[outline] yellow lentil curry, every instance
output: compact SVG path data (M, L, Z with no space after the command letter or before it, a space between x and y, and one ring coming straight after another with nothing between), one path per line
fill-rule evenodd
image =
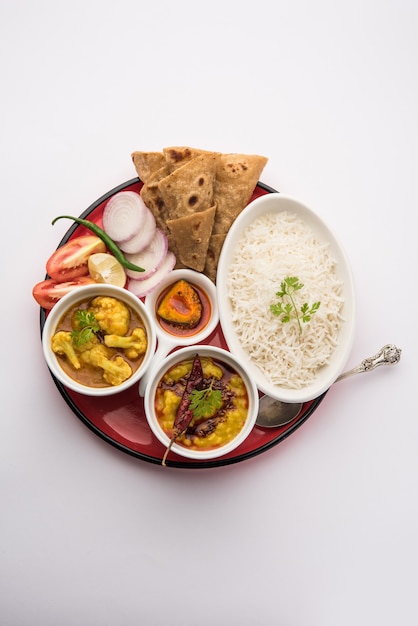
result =
M201 417L193 417L187 429L174 440L177 444L196 450L211 450L223 446L235 438L243 428L247 417L249 401L246 387L240 375L225 364L208 357L200 357L203 373L203 381L201 387L220 390L222 394L222 406L214 410L212 414ZM192 360L184 360L169 369L158 383L155 398L155 409L158 422L168 437L172 437L177 410L180 404L192 366Z
M68 310L61 319L51 340L51 348L55 353L62 369L73 379L83 385L96 388L106 387L119 385L132 376L142 363L147 347L147 335L142 321L134 311L120 300L107 296L99 296L89 300L81 301Z

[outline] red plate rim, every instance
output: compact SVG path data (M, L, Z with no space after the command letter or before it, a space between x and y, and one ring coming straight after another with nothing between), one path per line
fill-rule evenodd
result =
M122 452L146 462L160 465L165 448L156 440L148 426L139 394L133 388L113 397L113 401L106 398L103 407L99 399L80 395L66 388L51 374L54 382L66 403L77 417L93 432L100 438ZM191 469L213 468L238 463L263 453L280 443L294 432L308 419L321 403L327 392L317 398L304 404L300 413L292 422L282 427L266 429L256 426L245 442L228 455L211 460L203 461L189 460L173 454L167 461L167 466L172 467ZM146 438L151 441L151 445L143 445L137 442L131 442L115 429L110 427L104 422L107 409L118 414L118 408L129 411L128 419L133 425L136 419L142 430L147 427ZM139 191L143 182L137 177L121 184L106 193L89 206L79 217L99 222L101 215L95 216L91 214L100 213L107 200L118 192L130 189ZM87 230L75 223L68 230L57 247L58 248L75 236ZM219 323L218 328L205 342L227 348ZM250 200L268 193L278 193L275 189L259 181ZM48 312L40 307L40 327L41 337ZM152 448L151 454L146 448Z

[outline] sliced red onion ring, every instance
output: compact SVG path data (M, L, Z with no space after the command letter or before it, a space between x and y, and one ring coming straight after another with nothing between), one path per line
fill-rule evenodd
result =
M166 234L160 229L156 229L153 239L147 248L141 252L134 254L126 254L127 260L140 267L144 268L145 272L138 272L127 269L126 273L128 277L136 280L141 281L147 278L156 271L166 256L168 248L168 240Z
M110 198L105 207L103 213L103 228L108 235L117 243L129 240L135 236L143 226L145 218L149 210L138 193L131 191L121 191Z
M141 280L129 279L126 288L139 298L147 296L150 293L158 286L166 275L174 268L176 261L175 255L170 251L168 251L163 261L155 272L151 274L148 278Z
M143 223L138 233L128 240L118 244L121 250L127 254L135 254L143 251L150 245L154 237L156 230L156 224L154 216L148 208Z

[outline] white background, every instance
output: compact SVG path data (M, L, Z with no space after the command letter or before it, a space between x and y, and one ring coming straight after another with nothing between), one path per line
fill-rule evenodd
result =
M397 0L212 2L103 0L47 1L0 0L1 156L1 320L0 623L4 626L154 626L270 625L289 626L416 625L418 618L416 599L418 544L418 421L415 409L417 337L417 249L416 242L418 111L418 4L413 0ZM129 156L133 150L157 150L169 145L185 145L228 152L260 153L269 157L262 181L310 205L339 236L351 261L357 293L357 333L347 367L352 367L390 341L403 349L401 363L350 379L332 388L318 410L296 433L262 456L229 467L205 470L166 469L137 460L106 444L83 425L62 400L43 362L39 334L39 309L31 295L32 286L44 277L46 260L70 225L63 220L52 227L51 220L62 212L79 215L99 196L136 175Z

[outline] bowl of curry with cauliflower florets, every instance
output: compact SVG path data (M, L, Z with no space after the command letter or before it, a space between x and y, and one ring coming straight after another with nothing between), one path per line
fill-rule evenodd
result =
M138 382L150 365L156 346L156 335L153 321L141 300L126 290L112 285L96 284L81 287L69 293L60 300L48 314L43 330L42 339L43 352L48 366L53 376L69 389L90 396L106 396L121 392Z

